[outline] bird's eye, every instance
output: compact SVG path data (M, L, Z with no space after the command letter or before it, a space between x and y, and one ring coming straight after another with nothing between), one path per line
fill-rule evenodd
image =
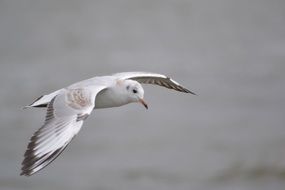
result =
M137 90L135 89L133 89L133 93L137 93Z

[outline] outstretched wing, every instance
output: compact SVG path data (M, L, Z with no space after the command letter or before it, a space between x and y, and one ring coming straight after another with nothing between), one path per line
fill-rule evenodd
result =
M124 73L119 73L112 75L121 79L129 79L138 81L140 83L149 84L153 84L161 86L178 91L186 93L190 93L195 95L195 93L187 89L181 85L177 82L170 78L164 75L160 74L144 72L122 72Z
M22 163L22 171L21 175L29 176L42 169L52 162L64 150L73 138L79 131L84 121L89 115L93 110L97 93L105 87L97 87L94 89L65 89L62 93L57 95L49 102L47 110L46 118L43 126L39 130L35 132L31 139L24 156L25 157Z

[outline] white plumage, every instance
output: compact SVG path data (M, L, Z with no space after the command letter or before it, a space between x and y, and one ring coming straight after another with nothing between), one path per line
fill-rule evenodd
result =
M22 171L21 175L29 176L42 169L54 160L66 147L73 138L80 130L84 121L91 113L93 109L119 106L134 102L141 102L147 109L147 105L143 99L144 91L140 84L140 83L151 84L155 84L186 93L194 93L183 87L180 84L166 76L159 74L144 72L126 72L124 73L119 73L109 76L94 77L71 85L66 88L61 89L46 95L40 97L30 105L25 107L47 107L47 112L44 124L39 130L35 132L31 139L24 156L24 160L22 163Z

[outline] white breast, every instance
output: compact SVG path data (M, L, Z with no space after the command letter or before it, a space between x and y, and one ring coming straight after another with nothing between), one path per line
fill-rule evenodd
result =
M105 108L116 107L124 105L130 103L130 101L126 95L126 94L121 91L121 90L113 88L107 88L98 93L96 97L95 104L95 109L101 108Z

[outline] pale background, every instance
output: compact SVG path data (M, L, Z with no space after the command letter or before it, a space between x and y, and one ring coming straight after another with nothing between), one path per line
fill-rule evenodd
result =
M48 190L53 189L68 190L72 189L101 190L259 190L284 190L285 186L285 28L285 0L278 0L140 0L109 0L83 1L72 0L26 1L0 0L0 7L0 157L0 190ZM43 171L29 178L20 176L20 166L29 138L43 123L45 111L40 109L21 110L22 106L30 103L38 96L90 77L124 71L139 71L143 70L167 74L198 94L194 96L152 86L145 86L146 96L150 109L146 111L142 106L134 104L119 108L94 111L86 122L83 129L62 155Z

